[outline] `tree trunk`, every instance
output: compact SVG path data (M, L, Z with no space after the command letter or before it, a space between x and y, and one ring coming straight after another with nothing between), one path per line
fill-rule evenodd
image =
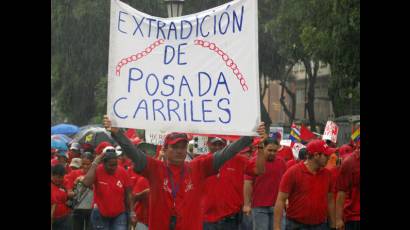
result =
M313 71L311 67L310 61L303 60L304 66L305 64L306 71L308 75L308 80L309 84L308 89L308 93L307 110L309 118L309 122L311 129L311 131L316 132L316 124L314 107L315 93L315 85L317 77L317 72L319 68L319 63L318 61L314 61L314 66Z
M280 79L281 90L281 94L280 101L282 107L286 115L289 119L289 124L291 125L293 122L295 118L296 108L296 94L289 89L286 84L288 81L288 77L294 65L295 64L292 64L287 71L285 77L284 75L284 79ZM291 108L289 109L286 104L284 95L285 91L291 98Z

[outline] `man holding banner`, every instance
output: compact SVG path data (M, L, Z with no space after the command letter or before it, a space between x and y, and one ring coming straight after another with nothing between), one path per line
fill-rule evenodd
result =
M206 178L216 174L223 164L233 157L241 150L251 144L253 138L249 136L245 136L213 154L202 158L196 159L190 162L185 162L187 151L188 136L184 133L171 133L166 136L164 143L165 160L161 161L153 159L147 156L132 144L128 138L124 136L123 132L117 128L111 127L111 122L107 116L104 117L104 127L111 132L112 137L117 141L127 155L134 162L134 171L147 178L151 186L150 195L150 199L149 226L151 230L173 229L177 230L181 229L202 229L202 218L199 202L203 194ZM266 136L264 123L261 123L257 130L258 134L263 138Z

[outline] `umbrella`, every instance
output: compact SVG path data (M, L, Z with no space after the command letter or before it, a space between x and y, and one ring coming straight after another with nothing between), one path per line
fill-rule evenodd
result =
M59 125L52 126L51 129L51 134L59 134L72 135L77 133L78 131L79 133L79 127L71 124L57 124Z
M51 148L57 149L61 151L67 151L68 149L66 143L61 140L53 139L51 139Z
M98 146L98 144L104 141L108 142L114 145L117 143L112 139L112 138L109 132L104 129L105 128L95 127L92 127L85 129L78 134L74 137L74 141L75 141L82 145L85 144L89 144L94 148Z
M72 140L71 138L63 134L55 134L51 136L51 139L58 140L62 141L66 143L70 143Z

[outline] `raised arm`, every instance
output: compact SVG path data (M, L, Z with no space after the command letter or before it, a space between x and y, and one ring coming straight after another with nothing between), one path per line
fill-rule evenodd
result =
M85 186L89 187L93 184L94 184L96 176L96 170L98 166L105 154L103 153L102 153L96 157L92 163L86 175L84 176L83 183Z
M140 150L136 147L131 142L123 133L124 132L119 129L111 126L111 122L107 115L105 115L104 118L104 126L106 130L111 131L111 135L114 139L121 147L126 156L133 161L134 165L134 170L137 172L142 172L145 167L146 167L147 163L146 155Z
M216 152L214 155L213 167L215 171L219 170L219 169L225 162L229 160L236 155L239 151L248 146L252 143L253 137L249 136L245 136L243 137L242 137L238 140L222 149L222 150ZM263 136L265 133L265 127L263 121L259 126L257 131L260 136Z

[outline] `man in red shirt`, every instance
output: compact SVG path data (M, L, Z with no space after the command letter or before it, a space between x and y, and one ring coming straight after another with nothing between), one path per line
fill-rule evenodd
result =
M80 143L75 142L71 143L68 153L68 163L70 164L73 158L81 158L81 149L80 151L81 145L79 144Z
M132 185L133 188L132 191L134 206L134 210L136 214L136 218L135 222L137 222L136 229L141 230L148 230L149 210L149 193L150 189L149 187L149 183L147 179L139 175L134 171L132 167L127 170L131 180L133 180Z
M272 230L273 226L273 207L277 197L280 181L286 169L286 162L281 158L276 157L277 152L280 147L279 141L274 138L267 138L259 147L263 155L259 157L263 159L261 174L257 176L255 175L254 170L258 159L254 158L250 161L245 174L244 197L244 205L243 210L245 215L252 215L254 225L254 229L263 230Z
M127 172L122 168L118 166L117 155L113 146L108 146L103 149L102 153L95 158L83 180L83 184L88 187L94 184L94 207L91 214L91 223L95 229L120 230L128 230L128 221L135 216L135 212L132 211L132 203L131 188ZM101 159L104 163L100 165ZM129 216L126 215L128 211Z
M336 188L338 192L337 196L336 205L336 228L339 229L354 230L360 230L360 146L350 156L343 161L338 179Z
M59 164L52 166L51 175L51 217L52 229L57 230L64 230L71 229L71 225L69 219L69 215L71 210L66 204L67 198L68 200L67 192L63 184L64 182L65 169L63 165Z
M199 203L202 197L206 178L216 174L223 164L237 154L239 151L252 143L252 137L243 137L212 155L201 158L197 158L189 162L185 162L188 145L188 138L186 134L182 133L170 133L165 138L163 147L165 159L161 161L148 157L132 144L122 131L117 128L111 127L111 122L106 115L103 122L106 129L111 131L111 135L120 145L129 158L133 161L135 171L148 179L150 186L150 197L149 226L150 230L162 230L167 229L184 230L188 229L193 230L199 230L203 228L201 210ZM260 134L263 133L265 128L262 122L256 131Z
M281 158L286 162L290 161L288 160L293 160L294 158L292 149L288 146L281 145L279 144L279 148L276 153L276 157L280 157ZM274 139L278 140L278 141L280 144L281 138L281 134L278 132L273 134Z
M217 175L211 176L206 179L205 191L202 201L204 216L204 230L231 229L237 230L241 222L241 211L243 203L243 176L248 160L246 156L239 154L237 154L220 168ZM210 137L207 144L210 151L209 153L201 157L212 155L221 150L226 146L226 140L218 137Z
M79 186L82 182L92 163L95 157L90 152L86 152L82 154L81 163L81 169L75 170L65 176L65 185L67 189L69 197L73 197L75 201L72 214L73 220L73 229L83 229L83 226L86 226L85 230L91 229L90 215L91 215L92 206L91 202L93 197L93 193L91 189L84 186Z
M279 188L279 192L274 211L274 230L281 230L280 224L282 217L282 213L288 198L288 207L286 211L287 220L286 221L286 229L306 229L317 230L328 229L327 223L330 219L330 227L335 227L334 200L332 190L333 184L331 180L331 175L329 170L325 168L329 157L326 143L322 140L313 140L307 146L308 157L305 162L301 162L287 170L283 176Z

